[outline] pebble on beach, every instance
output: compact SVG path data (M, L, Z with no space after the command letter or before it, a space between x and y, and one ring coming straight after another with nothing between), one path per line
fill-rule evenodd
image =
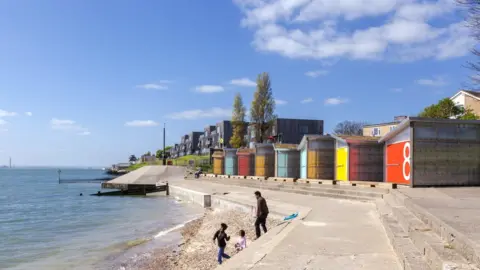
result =
M218 247L217 243L212 240L215 232L219 229L222 222L228 225L227 233L231 238L227 245L225 252L232 257L237 253L234 246L238 239L240 230L245 230L247 239L247 247L255 239L255 231L254 226L255 218L250 214L242 212L230 210L214 209L216 210L208 210L203 217L189 223L182 229L183 243L174 247L169 247L158 250L153 254L152 259L143 269L199 270L209 270L218 267L217 257ZM271 228L279 224L280 220L269 218L267 222L267 228Z

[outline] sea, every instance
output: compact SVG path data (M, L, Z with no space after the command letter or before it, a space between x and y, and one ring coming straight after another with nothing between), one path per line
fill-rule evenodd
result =
M160 194L156 196L89 196L101 190L101 183L80 183L58 184L58 168L0 168L0 269L127 269L156 249L177 243L182 239L179 230L185 223L201 216L204 210L198 206ZM61 179L90 179L106 177L104 171L96 169L61 168Z

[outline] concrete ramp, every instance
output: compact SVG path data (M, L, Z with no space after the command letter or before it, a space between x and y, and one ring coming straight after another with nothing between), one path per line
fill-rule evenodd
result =
M134 187L136 189L144 187L148 190L154 189L158 186L163 186L167 182L171 181L180 180L184 178L185 170L187 170L183 167L173 166L145 166L108 182L102 183L102 188L120 189L127 190Z

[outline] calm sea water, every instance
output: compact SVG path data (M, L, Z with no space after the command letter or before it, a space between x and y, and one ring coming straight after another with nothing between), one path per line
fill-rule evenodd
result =
M179 236L174 233L165 235L161 232L197 217L202 212L199 207L189 204L183 204L165 196L123 196L88 196L100 190L100 184L58 184L57 169L0 169L0 269L97 269L116 268L125 261L134 260L149 249L177 241ZM85 169L62 169L62 178L84 178L89 179L105 176L101 170Z

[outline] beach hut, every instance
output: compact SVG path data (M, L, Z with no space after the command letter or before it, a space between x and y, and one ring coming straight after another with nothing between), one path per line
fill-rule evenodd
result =
M364 136L354 136L338 135L340 136L331 135L336 140L335 145L336 149L335 154L335 179L341 181L368 181L383 182L383 143L378 143L378 137Z
M214 149L213 152L212 156L213 160L213 173L217 175L223 175L224 173L224 154L223 149Z
M271 177L275 175L275 158L274 149L272 144L264 143L256 143L255 146L255 176Z
M298 145L294 144L274 144L275 156L275 176L285 178L292 178L297 179L300 175L300 153L298 149L297 150Z
M480 186L480 120L437 119L410 117L401 122L396 128L388 133L378 141L385 144L384 151L385 160L384 167L384 178L385 182L404 184L414 187L421 186Z
M330 135L304 135L298 147L300 154L300 178L305 179L318 179L333 180L334 176L334 165L335 145L335 141Z
M237 150L238 168L238 175L243 176L253 176L254 174L255 162L254 149L246 148L242 148Z
M238 173L237 154L236 156L237 149L233 148L225 148L224 151L224 159L225 167L224 174L227 175L237 175Z

